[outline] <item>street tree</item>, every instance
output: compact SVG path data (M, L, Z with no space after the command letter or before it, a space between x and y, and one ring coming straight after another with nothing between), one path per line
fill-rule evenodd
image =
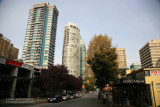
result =
M67 81L68 71L65 66L61 65L52 65L47 68L49 69L43 69L41 70L41 74L40 76L36 78L37 83L40 84L39 86L41 90L45 92L49 92L50 95L56 92L60 93L61 94L62 89L66 88L67 86L66 87Z
M77 78L72 75L70 75L68 74L66 82L66 88L65 89L69 91L71 91L80 90L82 86L82 78L80 77Z
M103 35L99 34L101 35L96 35L91 39L87 52L87 62L90 66L91 64L91 68L94 73L96 80L96 86L100 88L102 90L105 86L105 84L107 84L116 79L118 75L118 66L117 59L116 48L112 46L112 39L107 36L109 35Z
M90 68L91 68L89 64L86 64L86 68L84 73L85 77L84 75L84 82L86 83L84 83L86 91L88 92L89 91L93 91L95 87L95 78L94 74Z
M47 68L49 69L42 69L41 72L40 76L36 77L35 79L34 86L39 88L44 92L49 92L50 96L51 95L55 93L63 94L62 93L62 91L63 89L68 90L77 90L81 89L82 85L82 78L80 77L77 78L72 75L69 75L68 72L69 72L65 66L61 65L52 65Z

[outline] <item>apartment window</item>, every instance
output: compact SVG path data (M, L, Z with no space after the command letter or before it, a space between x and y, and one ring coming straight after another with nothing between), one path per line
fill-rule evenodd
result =
M46 52L45 50L45 53L49 53L48 49Z
M48 57L46 56L44 56L44 59L48 59Z

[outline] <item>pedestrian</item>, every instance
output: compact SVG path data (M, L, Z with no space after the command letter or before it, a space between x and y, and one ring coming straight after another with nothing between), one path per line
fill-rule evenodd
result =
M110 105L114 104L113 103L112 92L110 92L108 98Z
M127 92L125 91L124 90L123 97L123 103L124 105L127 104L128 98Z
M102 94L103 98L103 104L107 103L106 102L106 92L105 92Z

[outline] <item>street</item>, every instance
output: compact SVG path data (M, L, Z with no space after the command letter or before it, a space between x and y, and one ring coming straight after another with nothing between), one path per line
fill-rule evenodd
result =
M101 104L98 98L97 99L97 94L99 93L94 92L96 93L88 94L83 94L81 98L74 99L66 101L63 101L59 103L43 103L39 104L27 105L21 105L23 104L15 105L3 105L0 107L107 107L106 104Z

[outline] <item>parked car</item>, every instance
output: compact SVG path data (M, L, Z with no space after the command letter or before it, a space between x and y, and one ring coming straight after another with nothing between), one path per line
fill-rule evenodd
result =
M74 94L76 95L76 98L79 98L79 96L80 98L79 93Z
M70 99L70 95L66 94L63 94L62 96L62 100L65 101Z
M79 92L79 98L82 96Z
M54 95L52 96L51 96L48 98L48 102L61 102L62 101L62 97L58 95Z
M70 101L71 98L71 95L69 94L67 94Z
M90 91L89 94L92 94L93 92L94 91Z
M71 95L70 93L70 98L72 99L76 98L76 95L72 93Z

